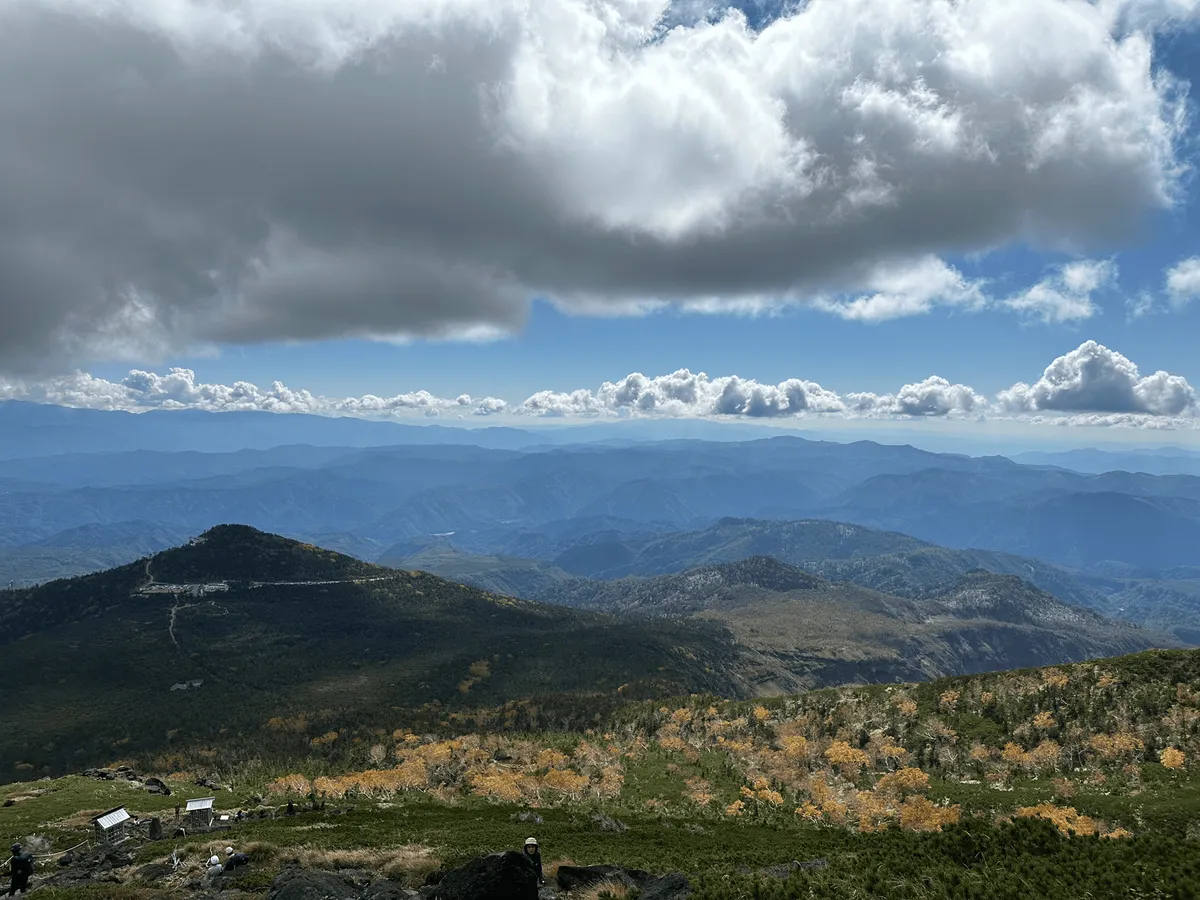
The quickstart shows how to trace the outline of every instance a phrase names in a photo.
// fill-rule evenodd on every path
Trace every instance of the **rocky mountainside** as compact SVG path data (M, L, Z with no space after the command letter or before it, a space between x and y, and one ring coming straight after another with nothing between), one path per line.
M739 644L745 676L758 692L798 690L824 683L909 680L1078 660L1179 644L1169 636L1108 619L1093 610L1067 604L1017 577L974 570L918 598L901 598L848 583L834 583L769 557L753 557L739 562L700 567L675 575L602 581L579 579L560 582L540 598L592 610L715 622L728 627Z
M903 596L919 596L973 569L1020 576L1065 601L1085 605L1100 605L1103 593L1085 585L1065 569L1036 559L986 550L958 550L932 544L901 533L878 530L844 522L813 519L790 521L726 518L700 531L675 532L646 538L616 534L595 535L564 548L551 562L579 576L608 579L630 575L656 575L682 571L699 566L730 562L757 555L770 556L835 580L844 580Z
M574 579L564 581L539 596L546 601L580 608L661 616L684 616L715 609L744 605L754 590L772 593L816 590L832 587L821 578L768 556L755 556L736 562L694 568L679 574L645 578L628 577L609 581Z

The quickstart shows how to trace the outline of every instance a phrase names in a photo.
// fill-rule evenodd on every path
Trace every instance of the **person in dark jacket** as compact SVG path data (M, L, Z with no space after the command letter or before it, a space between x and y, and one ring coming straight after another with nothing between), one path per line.
M546 883L543 874L542 862L538 843L536 838L530 837L525 841L524 850L526 859L534 866L537 876L539 885L543 885Z
M224 871L228 872L239 867L249 864L250 858L245 853L237 852L235 853L232 847L228 847L226 853L228 858L224 867Z
M11 883L7 896L13 896L19 891L24 894L29 888L29 883L34 871L34 860L32 855L24 852L20 844L14 844L11 849L10 872Z

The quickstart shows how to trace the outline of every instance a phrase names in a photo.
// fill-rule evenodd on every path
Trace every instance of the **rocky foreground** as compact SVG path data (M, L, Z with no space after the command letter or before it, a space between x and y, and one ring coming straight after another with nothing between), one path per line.
M539 887L534 869L518 851L506 851L472 859L460 867L431 873L421 887L415 889L362 869L319 870L287 864L272 881L266 900L555 900L609 885L636 891L642 900L685 900L692 895L691 883L679 872L662 875L611 865L559 866L553 880ZM252 865L213 876L194 876L181 884L171 865L157 863L134 868L130 854L110 850L68 857L56 873L38 880L44 885L62 886L87 883L131 883L200 900L230 900L245 895L240 886L262 874Z
M459 868L431 874L428 884L416 890L405 888L385 879L373 879L358 872L327 872L294 868L286 869L275 879L267 896L268 900L428 900L546 900L607 884L637 890L642 900L684 900L691 895L691 885L685 876L675 873L662 876L615 866L560 866L554 883L539 888L534 871L519 852L508 851L474 859Z

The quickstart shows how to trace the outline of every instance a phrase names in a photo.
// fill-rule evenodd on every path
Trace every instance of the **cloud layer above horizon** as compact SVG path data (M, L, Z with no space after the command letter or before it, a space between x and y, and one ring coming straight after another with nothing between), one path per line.
M302 0L5 0L0 12L0 369L20 373L77 367L98 359L154 360L213 344L341 338L484 337L518 330L536 296L576 313L630 313L667 305L698 311L754 311L801 302L849 318L874 321L946 307L968 310L991 306L1047 323L1081 321L1094 311L1090 294L1113 283L1115 268L1094 256L1180 197L1186 88L1154 64L1154 35L1200 10L1195 0L1011 0L810 0L754 29L740 12L697 17L693 0ZM1010 296L992 297L944 260L1018 243L1081 260ZM888 403L964 409L973 398L928 384ZM1186 260L1165 287L1178 306L1195 296L1198 270Z
M623 417L680 417L757 420L811 417L884 418L1016 419L1057 424L1200 429L1200 408L1197 393L1184 377L1160 371L1144 376L1129 358L1091 340L1053 361L1033 384L1017 383L990 400L970 387L933 376L890 393L853 392L839 395L814 382L795 378L773 385L731 375L718 377L682 370L653 378L637 372L593 390L537 392L516 405L495 397L438 397L423 390L386 397L371 395L348 398L323 397L276 382L267 390L246 382L227 385L199 383L192 369L172 369L164 376L136 369L118 383L81 373L37 381L0 379L0 400L21 400L80 408L133 411L190 409L215 412L246 410L371 418L503 416L549 419L589 419Z

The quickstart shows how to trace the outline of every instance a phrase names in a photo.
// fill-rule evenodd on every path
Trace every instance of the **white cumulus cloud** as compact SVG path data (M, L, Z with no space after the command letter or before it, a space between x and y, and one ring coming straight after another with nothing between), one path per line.
M517 414L536 416L606 416L629 415L693 416L743 416L753 418L773 418L811 413L841 413L846 408L837 394L809 381L792 379L773 385L733 376L710 378L705 374L682 369L668 375L650 377L635 372L616 382L605 382L597 391L579 390L568 393L542 392L535 394L514 410Z
M1200 256L1183 260L1168 271L1166 281L1168 294L1173 306L1180 309L1192 300L1200 297Z
M193 370L173 367L165 376L134 369L119 383L80 373L38 381L0 380L0 400L19 400L81 408L136 411L192 409L213 412L258 410L269 412L383 418L416 414L487 415L504 412L509 404L497 398L473 398L466 394L453 398L439 398L424 390L384 397L369 394L351 398L331 398L315 395L306 390L294 390L277 381L267 390L248 382L239 382L229 385L198 382Z
M1116 265L1110 261L1085 260L1072 262L1062 266L1055 273L1022 292L1004 301L1004 305L1014 311L1052 324L1083 321L1090 318L1099 311L1091 296L1099 290L1114 285L1118 274Z
M998 394L999 407L1006 412L1023 414L1040 412L1079 413L1124 416L1178 416L1195 412L1197 401L1196 391L1184 377L1160 371L1142 377L1136 364L1120 353L1093 341L1087 341L1075 350L1054 360L1034 384L1019 383Z
M836 314L868 320L977 303L976 286L936 261L1014 244L1082 253L1130 235L1144 216L1175 203L1181 183L1186 91L1154 58L1156 32L1195 10L1191 0L1133 3L1114 0L820 0L791 4L761 29L719 4L647 0L3 0L0 11L0 368L25 374L115 357L146 364L181 348L280 340L449 338L510 333L522 327L534 296L578 312L641 311L658 304L756 311L779 299L821 298ZM1089 303L1055 283L1024 302L1033 315L1079 319Z
M865 279L864 288L869 292L853 298L834 299L818 298L812 302L816 307L848 319L874 322L927 313L937 306L955 307L971 311L983 308L987 303L980 281L965 278L958 270L936 257L928 256L914 262L897 266L882 266Z
M1053 361L1034 384L1018 383L990 399L972 387L934 375L891 392L853 391L841 394L814 381L796 377L773 384L735 375L713 376L684 369L656 377L634 373L591 389L537 391L518 403L492 396L440 397L422 389L388 396L328 397L275 382L266 390L246 381L229 385L200 382L191 369L174 368L162 375L135 369L118 382L83 373L40 379L0 379L0 400L19 400L82 408L131 411L192 409L215 412L243 410L370 418L509 416L518 419L584 419L638 417L782 420L808 417L903 419L938 418L960 419L1015 418L1034 423L1162 428L1200 427L1197 393L1184 377L1162 371L1143 376L1131 359L1091 340Z
M943 416L986 411L987 399L968 386L961 384L954 384L939 376L932 376L921 382L906 385L894 394L852 393L847 395L847 400L854 411L864 413L903 416Z

